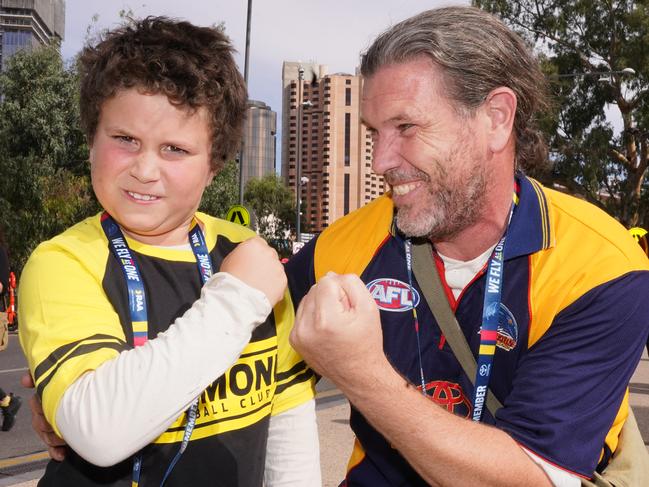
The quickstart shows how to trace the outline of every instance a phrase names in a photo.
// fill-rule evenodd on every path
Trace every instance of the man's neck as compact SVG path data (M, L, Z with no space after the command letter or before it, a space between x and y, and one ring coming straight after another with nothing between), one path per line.
M496 189L491 189L492 193L485 205L477 222L450 238L432 242L438 252L448 257L459 260L468 261L475 258L497 243L504 234L508 224L512 203L513 181L510 185L505 186L496 194Z

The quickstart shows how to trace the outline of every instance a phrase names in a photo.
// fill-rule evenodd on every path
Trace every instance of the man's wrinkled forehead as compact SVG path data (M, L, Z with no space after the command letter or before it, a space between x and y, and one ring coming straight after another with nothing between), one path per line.
M386 65L378 69L370 76L364 79L361 100L361 118L365 124L371 125L369 119L375 118L375 112L379 110L383 113L389 113L388 119L396 121L410 119L417 114L428 109L426 106L422 106L422 100L446 99L446 92L443 76L439 67L435 66L428 58L419 57L408 61Z

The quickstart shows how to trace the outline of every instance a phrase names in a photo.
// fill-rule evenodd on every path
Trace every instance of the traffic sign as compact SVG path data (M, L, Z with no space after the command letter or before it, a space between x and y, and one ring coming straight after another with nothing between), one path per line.
M225 219L231 222L237 223L243 226L249 227L251 223L251 219L250 212L245 206L241 205L233 205L228 211Z
M648 233L644 228L640 227L633 227L629 229L629 231L636 241L638 241Z

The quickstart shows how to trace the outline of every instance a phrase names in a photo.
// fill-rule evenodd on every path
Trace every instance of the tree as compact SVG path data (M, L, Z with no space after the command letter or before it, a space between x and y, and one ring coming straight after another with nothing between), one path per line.
M254 212L256 216L258 233L277 249L281 256L288 256L290 252L287 236L294 229L295 205L293 193L289 189L277 175L271 174L259 179L250 179L246 185L244 196L244 201Z
M475 5L496 14L537 48L552 91L556 97L556 113L546 121L553 169L551 179L604 209L628 226L649 224L649 184L647 180L649 157L649 79L645 76L649 71L649 6L646 1L540 0L511 1L507 0L474 0ZM638 75L632 76L621 71L632 68ZM620 133L612 122L619 119L622 126ZM601 72L615 72L607 75L594 74Z
M10 249L12 267L19 272L27 257L39 242L52 237L80 219L97 211L98 207L91 191L87 159L88 151L79 124L76 66L64 66L56 46L45 46L29 51L20 51L9 60L6 71L0 74L0 92L3 98L0 105L0 220L4 225Z
M199 210L219 218L225 218L227 212L230 207L238 202L239 195L238 170L238 164L234 161L229 161L224 166L204 192Z

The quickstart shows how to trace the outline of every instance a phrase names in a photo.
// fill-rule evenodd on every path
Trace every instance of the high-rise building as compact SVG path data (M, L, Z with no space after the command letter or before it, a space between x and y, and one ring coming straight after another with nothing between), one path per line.
M372 143L370 134L360 122L360 103L362 80L361 76L341 73L317 76L323 71L303 64L304 71L300 73L300 63L285 63L283 72L286 76L288 65L296 65L294 79L284 79L284 115L287 122L282 134L283 176L291 189L295 190L299 184L301 195L301 209L306 232L319 232L339 218L360 207L386 191L384 179L372 172Z
M18 51L24 49L31 49L39 45L49 44L55 40L59 41L64 38L65 18L65 0L0 0L0 69L4 69L9 58Z
M249 99L246 119L244 124L243 145L243 157L242 172L244 184L250 179L263 177L276 172L276 135L277 113L263 102Z
M314 63L290 62L284 61L282 69L282 143L281 174L287 184L289 184L288 177L289 172L288 167L288 151L287 134L289 133L290 123L289 119L291 108L295 104L295 100L291 101L291 91L295 89L295 84L300 76L309 83L316 83L327 73L327 66Z

